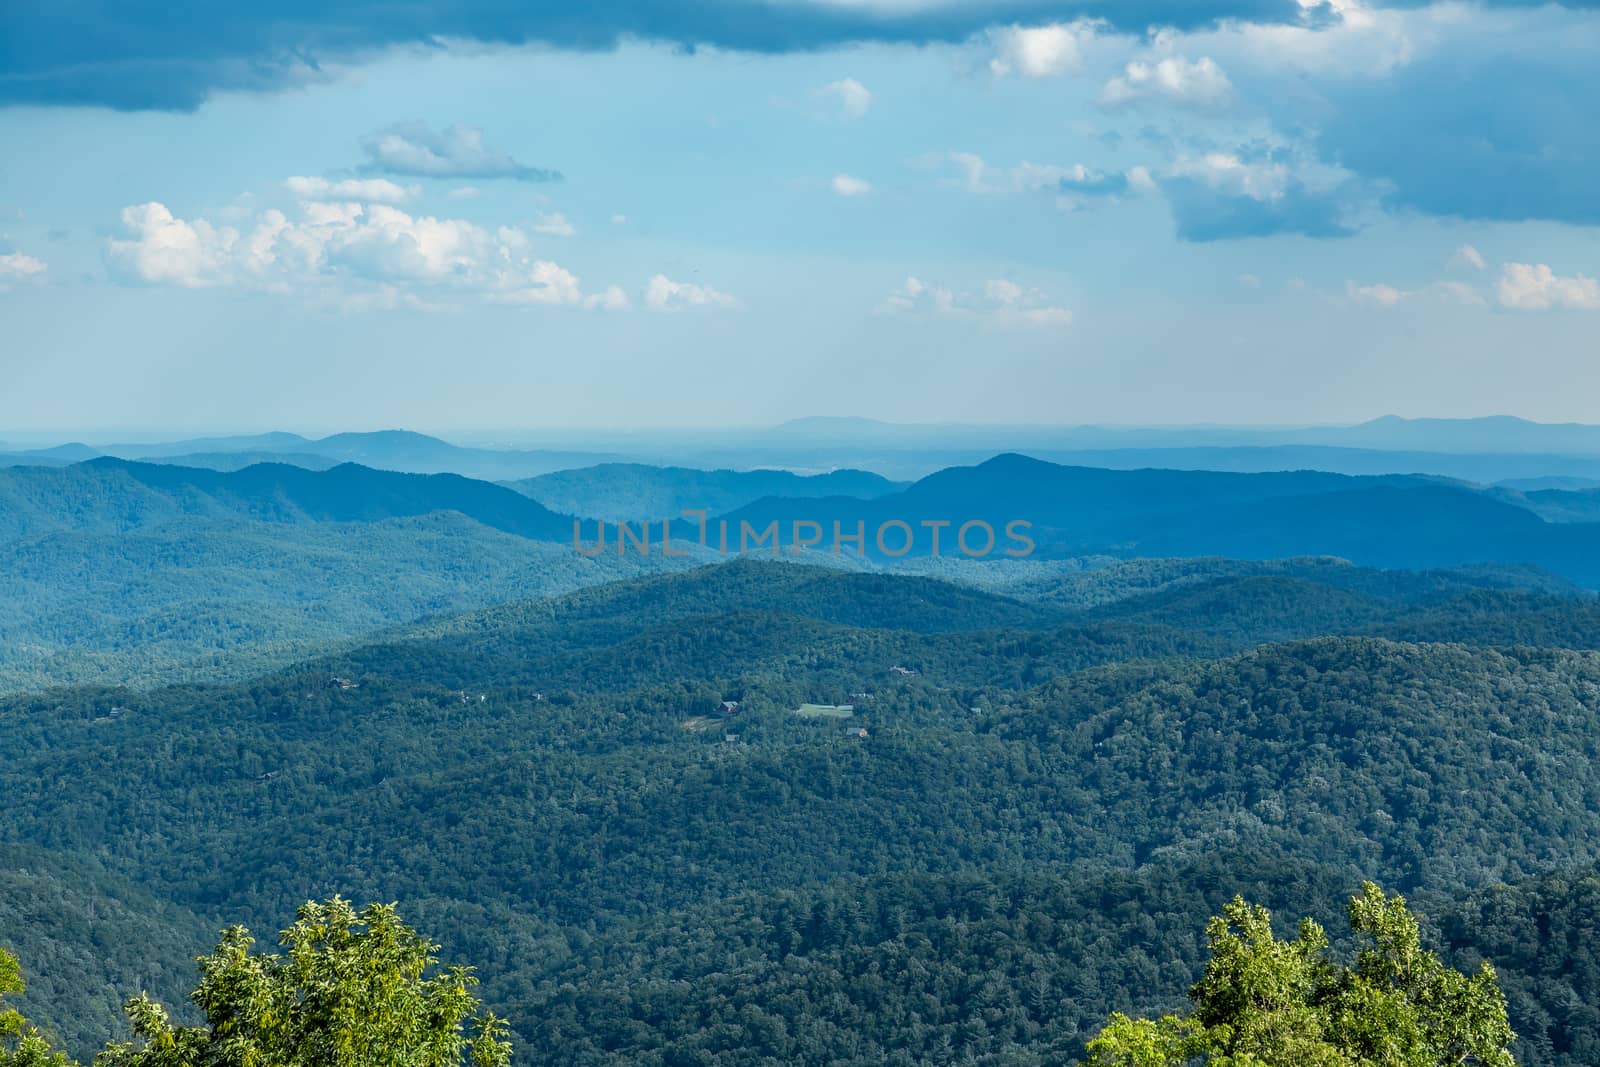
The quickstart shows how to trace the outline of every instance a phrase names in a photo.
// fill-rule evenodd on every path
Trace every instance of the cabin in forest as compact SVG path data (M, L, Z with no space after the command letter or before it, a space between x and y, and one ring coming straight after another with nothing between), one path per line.
M740 705L738 701L723 700L720 704L713 712L714 715L723 718L731 718L738 715L740 711Z

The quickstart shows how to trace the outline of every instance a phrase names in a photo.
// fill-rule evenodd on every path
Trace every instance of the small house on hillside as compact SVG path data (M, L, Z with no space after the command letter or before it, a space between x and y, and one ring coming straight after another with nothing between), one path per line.
M717 708L713 710L713 714L719 717L726 718L731 718L737 716L740 711L740 706L739 701L723 700Z

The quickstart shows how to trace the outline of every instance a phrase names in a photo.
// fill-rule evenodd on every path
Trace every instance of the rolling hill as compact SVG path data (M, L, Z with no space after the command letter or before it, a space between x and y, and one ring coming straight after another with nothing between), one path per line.
M842 470L805 477L785 470L704 471L678 467L654 467L638 464L609 464L562 471L507 484L557 512L591 518L635 522L646 519L677 519L685 509L700 509L716 516L766 497L807 498L838 496L868 499L888 494L905 486L866 471Z
M943 523L940 554L963 555L955 536L965 523L985 523L995 534L992 542L975 526L968 555L1026 551L1026 546L1004 531L1019 520L1041 557L1099 554L1160 557L1219 556L1250 559L1335 555L1366 566L1420 569L1483 563L1534 564L1589 587L1600 586L1600 523L1550 523L1493 493L1434 479L1404 476L1354 477L1311 471L1252 474L1159 470L1114 471L1056 465L1017 455L1004 455L973 467L951 468L922 479L900 493L865 501L837 498L815 501L764 499L721 517L736 539L741 530L763 531L776 522L779 536L792 543L797 520L816 522L823 531L823 548L830 548L834 522L846 533L863 527L869 555L899 552L909 533L912 554L933 552L933 523ZM679 538L697 538L695 524L679 523Z
M377 643L240 683L129 690L82 688L0 700L0 842L48 851L180 916L270 928L308 895L395 899L454 956L479 963L490 1003L516 1021L526 1062L612 1064L674 1056L734 1065L759 1048L789 1063L916 1061L931 1047L1037 1065L1068 1061L1106 1010L1171 1004L1195 973L1204 914L1237 888L1296 911L1330 914L1359 877L1378 877L1446 913L1469 895L1600 857L1594 720L1600 709L1600 653L1551 647L1500 648L1460 643L1483 610L1471 596L1511 597L1494 616L1543 618L1546 641L1582 630L1547 625L1565 609L1584 619L1589 599L1529 591L1460 591L1448 575L1383 575L1324 565L1334 586L1299 574L1231 575L1173 586L1064 625L1058 610L924 580L744 561L420 625ZM1588 1022L1561 1012L1559 970L1495 928L1454 928L1453 952L1500 952L1525 975L1518 1020L1548 1018L1534 1064L1576 1067ZM1249 645L1254 637L1332 626L1377 627L1425 610L1442 644L1335 635ZM847 725L795 715L805 701L856 705ZM59 984L33 1008L49 1021L73 1003ZM128 989L136 964L112 961L111 988ZM713 713L728 698L742 705L730 720Z
M554 450L507 450L463 447L428 435L398 429L372 432L342 433L315 439L280 432L256 435L192 439L159 444L112 444L99 447L100 454L132 460L194 464L196 457L207 457L206 466L218 465L228 469L238 466L221 458L230 454L279 455L278 462L330 466L348 462L390 471L425 474L448 473L489 481L525 478L556 470L599 463L620 458L606 453Z

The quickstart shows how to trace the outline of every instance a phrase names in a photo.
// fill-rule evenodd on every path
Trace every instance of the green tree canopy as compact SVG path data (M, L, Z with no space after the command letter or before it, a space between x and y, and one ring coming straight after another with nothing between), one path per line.
M137 1039L133 1042L109 1046L96 1061L104 1067L191 1067L196 1064L236 1064L250 1067L404 1067L507 1067L511 1056L504 1023L483 1011L472 990L477 981L466 967L439 968L434 946L402 922L394 906L374 904L358 911L338 896L325 903L307 903L280 938L285 954L252 953L253 939L243 926L227 929L214 953L200 959L201 981L191 997L206 1016L205 1026L174 1026L163 1007L143 994L125 1007Z
M17 958L4 949L0 949L0 1067L66 1067L68 1061L65 1055L53 1051L41 1033L29 1024L17 1010L5 1004L5 998L22 994L26 989Z
M1327 936L1317 923L1303 919L1295 938L1285 941L1274 936L1269 911L1237 897L1207 927L1211 961L1189 994L1195 1008L1187 1015L1142 1020L1115 1013L1089 1046L1091 1067L1177 1067L1204 1062L1209 1067L1515 1067L1509 1047L1514 1038L1493 968L1487 962L1471 977L1447 967L1422 947L1419 926L1400 895L1390 897L1368 882L1349 905L1351 929L1368 940L1352 967L1327 960Z

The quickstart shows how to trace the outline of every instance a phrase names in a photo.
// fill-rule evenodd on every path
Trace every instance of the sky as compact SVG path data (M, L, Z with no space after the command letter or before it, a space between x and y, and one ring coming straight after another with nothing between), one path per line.
M1588 104L1600 95L1600 7L1302 0L752 0L382 4L373 0L169 6L149 15L106 0L5 7L0 26L0 431L288 430L751 426L822 413L910 421L1163 424L1353 422L1387 413L1592 421L1600 389L1600 150Z

